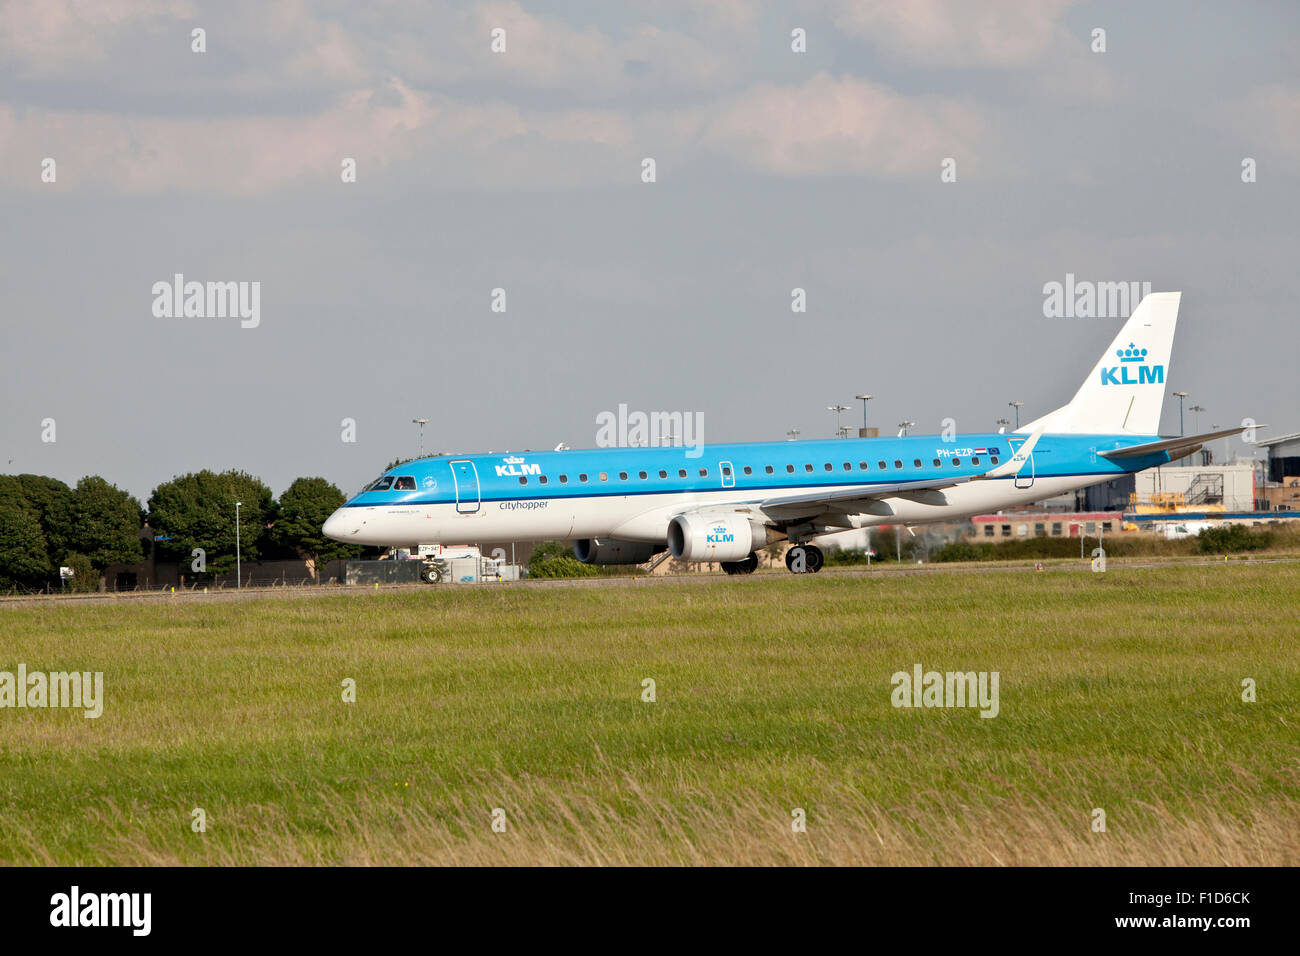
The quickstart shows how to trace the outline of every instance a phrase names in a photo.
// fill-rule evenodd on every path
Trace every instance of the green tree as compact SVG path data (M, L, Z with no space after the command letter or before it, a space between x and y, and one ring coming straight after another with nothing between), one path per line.
M208 572L224 572L234 569L236 561L235 504L240 501L240 547L243 560L256 560L269 542L267 527L276 517L277 509L271 490L260 480L241 471L213 472L207 469L177 477L156 487L148 500L149 522L161 536L171 539L159 542L160 552L165 556L184 563L187 568L194 548L204 549Z
M140 536L142 510L137 499L98 476L87 476L80 480L72 497L66 542L78 553L85 555L99 573L112 563L132 563L142 559Z
M47 551L47 546L40 522L20 492L16 482L9 480L0 485L0 586L7 588L19 587L38 588L47 584L53 572Z
M299 477L279 498L279 512L272 529L272 538L279 546L293 550L302 557L313 562L313 575L319 580L322 567L331 560L359 556L361 547L335 541L324 536L321 529L327 518L345 502L345 494L334 485L321 477Z
M74 493L72 489L62 481L42 475L22 474L12 479L24 499L29 510L39 521L44 537L47 556L52 568L57 568L58 563L70 544L68 525Z

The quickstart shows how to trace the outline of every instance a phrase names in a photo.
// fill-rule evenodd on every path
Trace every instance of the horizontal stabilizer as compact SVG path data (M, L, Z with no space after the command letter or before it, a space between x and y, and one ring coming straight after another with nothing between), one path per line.
M1194 450L1206 441L1237 435L1251 428L1263 428L1268 426L1241 426L1219 431L1190 436L1183 436L1121 448L1097 452L1100 456L1110 459L1117 459L1143 457L1165 451L1170 451L1172 460L1178 458ZM1184 447L1188 450L1180 454L1172 454Z

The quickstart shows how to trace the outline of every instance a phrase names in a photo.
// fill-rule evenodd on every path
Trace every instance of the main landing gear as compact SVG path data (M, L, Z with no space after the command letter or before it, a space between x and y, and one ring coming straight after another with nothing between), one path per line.
M796 545L786 550L785 561L788 569L794 573L817 573L822 567L824 562L823 553L818 547L811 545Z
M748 574L752 573L757 569L759 561L757 554L752 551L746 558L736 562L721 562L721 568L727 575Z

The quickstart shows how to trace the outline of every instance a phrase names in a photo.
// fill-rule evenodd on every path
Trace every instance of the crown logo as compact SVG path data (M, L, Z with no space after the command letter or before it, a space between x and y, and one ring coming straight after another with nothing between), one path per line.
M506 464L520 464L524 463L525 459L521 457L505 457L504 460Z
M1140 362L1144 361L1148 350L1144 348L1140 349L1136 348L1134 343L1130 342L1128 348L1116 350L1121 362Z

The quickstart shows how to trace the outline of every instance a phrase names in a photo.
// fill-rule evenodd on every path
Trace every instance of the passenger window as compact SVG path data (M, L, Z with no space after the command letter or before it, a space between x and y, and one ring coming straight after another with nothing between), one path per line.
M646 480L648 476L646 471L640 471L638 474L640 480Z
M580 482L585 483L588 481L588 474L583 473L579 475Z
M667 471L662 469L657 473L661 479L667 479Z
M895 459L894 462L894 468L898 469L902 468L902 461Z
M981 463L978 457L972 457L971 462L972 466L977 466Z
M824 469L829 472L833 470L833 465L828 462L824 464Z
M955 457L951 459L952 465L956 467L960 465L960 459Z
M865 461L859 461L859 470L868 470L868 463Z
M567 484L568 479L566 474L561 474L559 477L560 483Z
M773 474L774 470L772 465L766 465L765 470L766 474Z
M602 472L598 474L600 479L603 482L608 480L608 473Z
M678 473L680 478L684 478L687 477L687 471L684 469L679 469Z
M743 471L745 475L752 475L752 468L749 466L744 466Z
M933 464L936 468L941 466L941 460L937 458L933 459Z
M699 471L699 477L708 477L708 468L700 468Z
M732 470L730 467L723 465L725 466L721 466L721 469L723 477L730 477L732 474Z
M878 460L877 465L879 468L883 470L887 468L887 463L883 460Z
M999 462L999 458L996 456L990 456L990 464L997 465Z
M813 472L813 466L807 462L804 467L805 467L805 471L809 473Z
M548 483L548 478L544 475L539 476L539 483L544 485Z
M786 466L787 473L794 473L795 469L791 463Z
M919 459L914 459L913 466L917 468L922 467L922 461Z
M620 472L619 475L620 480L627 480L628 476L627 472Z
M525 476L521 476L519 479L519 483L522 485L528 485L528 478Z
M397 478L394 486L394 490L416 490L416 483L414 477L410 476L402 476Z
M843 462L843 469L846 471L851 471L852 467L850 462Z

